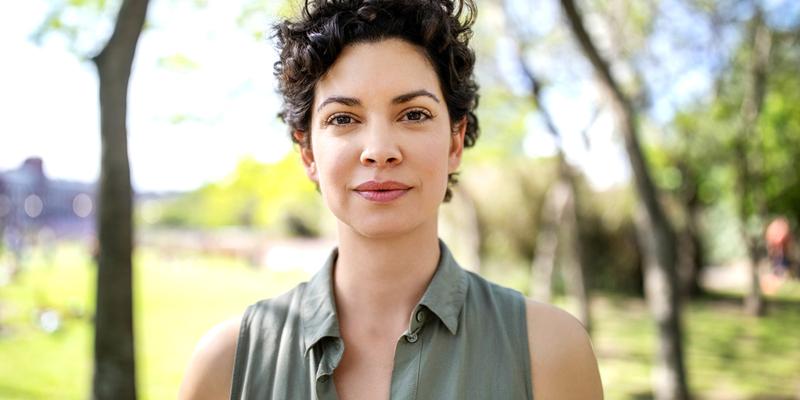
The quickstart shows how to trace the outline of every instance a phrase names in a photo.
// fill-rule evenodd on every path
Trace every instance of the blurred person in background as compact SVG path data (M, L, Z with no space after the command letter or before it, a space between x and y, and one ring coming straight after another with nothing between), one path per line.
M474 52L468 47L476 10L472 0L307 0L298 19L279 22L275 33L281 56L274 69L285 105L279 116L288 124L309 178L316 183L328 209L337 217L338 244L323 267L311 280L278 297L250 305L241 317L217 325L200 340L186 373L179 395L183 399L503 399L590 400L603 398L597 363L587 333L576 319L560 309L526 299L518 292L492 283L461 268L438 236L438 206L449 199L464 148L476 143L479 123L474 113L479 98L473 74Z
M768 225L765 231L765 240L769 257L771 262L773 274L779 277L784 277L791 270L790 251L792 240L791 231L789 221L784 217L778 217L771 221Z

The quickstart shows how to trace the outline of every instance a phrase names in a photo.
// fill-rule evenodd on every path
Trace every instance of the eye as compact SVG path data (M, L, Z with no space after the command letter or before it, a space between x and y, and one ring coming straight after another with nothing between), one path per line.
M415 122L415 123L422 122L433 117L428 111L421 109L413 109L405 112L400 120L404 121Z
M329 125L340 126L352 124L358 122L353 117L347 114L334 114L325 121L325 126Z

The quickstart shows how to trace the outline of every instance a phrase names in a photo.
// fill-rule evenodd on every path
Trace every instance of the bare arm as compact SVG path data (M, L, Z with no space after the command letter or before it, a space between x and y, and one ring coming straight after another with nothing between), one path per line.
M192 356L184 376L177 399L184 400L225 400L230 398L231 385L235 352L238 339L241 317L237 317L220 323L207 332L199 341Z
M603 400L603 390L596 359L588 335L580 322L566 312L550 305L527 300L527 315L528 335L532 374L532 382L535 399L560 400Z

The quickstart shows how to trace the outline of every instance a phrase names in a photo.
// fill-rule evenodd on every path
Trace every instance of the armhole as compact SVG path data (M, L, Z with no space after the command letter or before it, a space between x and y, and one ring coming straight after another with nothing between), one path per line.
M249 351L249 329L252 315L255 305L249 305L242 317L240 325L234 360L234 365L231 386L230 398L233 400L240 398L242 394L244 376L247 365L247 355Z
M518 298L522 305L521 321L522 325L521 329L522 333L521 347L526 350L523 352L518 352L522 355L524 367L524 378L526 385L527 398L533 400L534 398L532 373L531 354L531 350L530 335L528 331L528 327L529 323L528 318L528 301L526 297L520 293L518 293Z

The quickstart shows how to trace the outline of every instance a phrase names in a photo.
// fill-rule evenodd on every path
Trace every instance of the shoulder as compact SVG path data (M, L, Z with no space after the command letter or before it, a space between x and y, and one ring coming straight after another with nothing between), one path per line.
M235 354L241 322L241 316L220 323L209 330L199 341L192 356L184 376L179 392L178 398L182 400L225 399L230 398L230 392Z
M554 306L526 299L526 315L534 397L538 399L603 399L602 387L596 358L588 335L580 322L568 313Z

